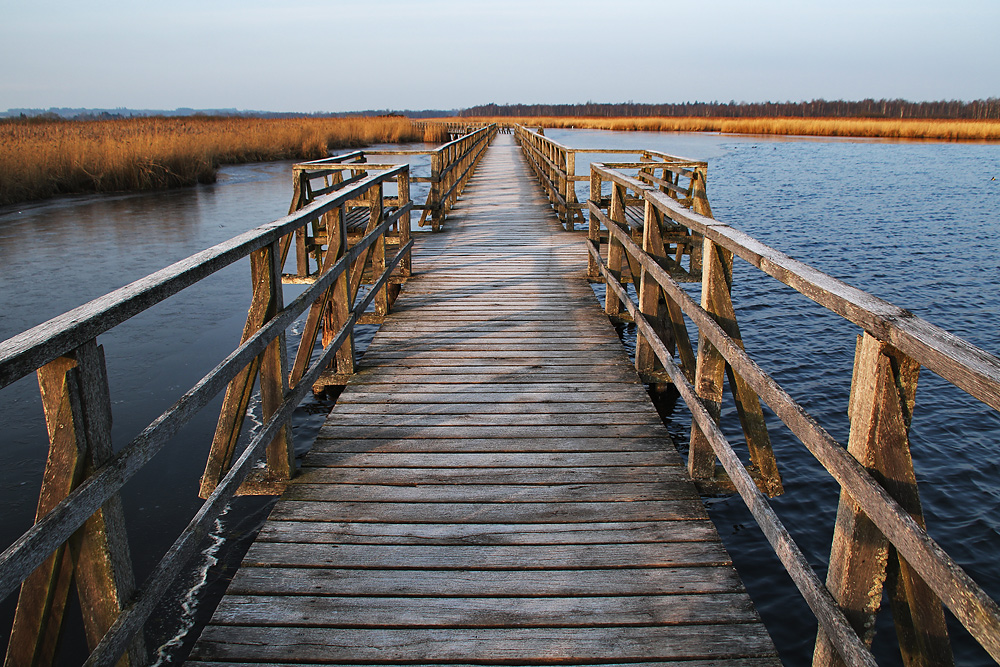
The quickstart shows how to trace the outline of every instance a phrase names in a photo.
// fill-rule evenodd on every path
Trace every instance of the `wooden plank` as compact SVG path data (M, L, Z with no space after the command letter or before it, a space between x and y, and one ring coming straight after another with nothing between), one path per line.
M592 404L585 402L560 402L552 401L545 403L475 403L471 404L463 402L439 403L425 403L413 401L407 404L406 413L410 415L429 414L443 415L448 414L468 415L473 414L489 415L506 414L567 414L592 412L594 408ZM396 414L400 411L399 402L380 401L374 399L370 401L338 404L337 414L342 416L354 414L376 415L383 414ZM612 401L606 406L607 412L613 415L622 414L648 414L648 405L639 401Z
M741 658L712 659L707 661L701 660L659 660L655 663L645 662L636 662L628 663L630 667L775 667L781 665L777 657L743 657ZM223 662L196 660L188 660L187 664L195 665L201 667L233 667L231 662ZM307 663L290 661L286 659L281 662L281 667L306 667L316 664L311 662ZM240 661L240 665L244 667L274 667L274 663L266 663L247 661ZM365 667L356 663L339 663L323 662L332 667ZM453 667L480 667L471 664L449 663ZM438 663L407 662L406 664L418 666ZM593 664L608 664L606 663L589 663Z
M624 438L635 437L667 437L660 426L626 424L624 425L566 425L530 426L483 425L475 428L479 437L509 438L533 437L537 438L554 437L586 437L590 434ZM460 425L411 427L407 426L341 426L330 424L321 427L320 438L396 438L411 435L425 438L430 437L452 438L461 436L468 431L468 427ZM650 465L658 464L651 461Z
M605 521L610 515L621 521L685 520L704 519L707 515L703 507L694 504L690 498L673 501L526 503L513 502L507 503L396 503L288 501L276 505L269 518L275 520L304 520L308 521L348 519L360 522L455 523L555 523Z
M669 547L655 543L602 545L599 550L587 545L478 545L470 547L454 545L381 545L376 550L363 545L339 545L335 548L320 544L256 543L248 550L242 566L324 567L374 569L467 569L494 570L603 569L629 567L716 566L731 564L728 556L719 542L684 542L670 543Z
M325 438L317 439L314 449L341 452L359 452L379 453L402 452L455 452L478 453L517 452L564 452L661 451L665 454L668 466L680 465L681 459L671 443L660 438L633 438L623 441L619 438L597 437L575 438L547 438L543 439L525 438L434 438L407 437L403 438L373 438L364 440ZM303 461L303 470L309 467L311 459Z
M459 628L550 627L607 627L681 625L696 624L708 618L713 623L751 623L758 619L747 594L724 594L720 595L686 595L520 598L515 601L497 598L475 597L414 598L408 597L340 597L333 599L311 596L229 596L220 604L213 620L218 625L242 625L351 628L356 627L376 627L395 628L409 626Z
M557 658L569 650L573 659L580 661L615 660L621 662L667 657L680 658L725 658L775 655L770 639L760 624L737 624L599 628L449 629L357 629L282 627L208 626L192 653L193 659L260 660L280 661L292 655L302 660L332 661L403 662L418 656L424 661L451 662L466 660L472 655L490 656L498 662L523 661L547 664L566 660Z
M354 383L360 385L397 385L404 381L418 382L424 384L468 384L472 383L489 384L504 384L509 383L522 384L537 376L539 370L527 365L521 372L492 373L486 372L457 375L441 374L416 370L408 373L403 372L391 377L372 377L358 378ZM551 372L545 375L549 381L564 383L585 383L593 376L586 373L567 373ZM637 379L633 373L630 377L623 371L608 375L617 376L620 382L631 382ZM465 369L475 371L476 367Z
M362 484L335 483L317 484L296 484L288 488L282 497L286 500L297 501L376 502L435 502L440 503L463 502L497 503L530 502L625 502L667 500L676 500L684 497L697 498L686 479L671 483L661 482L650 483L630 482L611 484L598 483L544 484L441 484L417 483L405 485L380 483L373 480Z
M463 596L473 592L477 595L510 597L619 595L706 594L739 592L744 588L732 567L699 566L695 567L550 570L480 570L473 568L462 570L373 570L329 568L243 567L235 575L228 593L240 595L323 595L436 597L443 595Z
M473 484L485 485L526 484L548 485L573 484L605 485L612 484L663 484L689 481L678 462L674 465L656 466L636 466L549 468L413 468L407 467L385 468L331 468L304 466L301 474L290 483L289 492L293 492L293 487L299 485L375 484L405 486L450 484L459 486Z
M539 384L529 385L526 391L523 385L518 388L491 386L489 393L482 391L455 391L455 387L445 384L434 386L426 384L406 388L401 391L387 391L381 387L350 387L338 398L338 405L353 403L361 404L374 402L389 404L414 403L425 404L500 404L514 403L543 405L573 403L588 405L599 403L614 403L618 405L648 401L648 393L634 386L618 385L606 390L580 388L575 391L564 390L567 385L556 383L552 385Z
M270 521L266 522L258 536L258 541L333 544L403 544L440 545L519 544L603 544L693 541L718 541L718 536L710 521L645 521L610 523L605 522L552 524L432 524L370 523L327 521Z
M675 459L662 451L617 451L581 452L575 451L551 453L542 452L438 453L379 453L331 451L315 450L302 465L320 467L361 467L372 468L381 467L400 468L404 467L425 468L571 468L637 466L662 466L671 464ZM476 429L478 433L484 429Z
M655 414L639 412L614 412L602 414L575 413L571 412L548 414L520 414L515 417L510 414L497 414L481 413L467 410L463 413L414 413L402 414L384 413L380 414L332 413L322 428L329 430L339 427L398 427L407 426L419 428L432 427L482 427L505 426L513 423L520 427L574 426L637 425L653 426L648 435L655 435L662 427Z

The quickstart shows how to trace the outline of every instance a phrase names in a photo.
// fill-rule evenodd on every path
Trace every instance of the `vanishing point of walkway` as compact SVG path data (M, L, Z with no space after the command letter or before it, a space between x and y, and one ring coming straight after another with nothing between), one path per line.
M579 236L561 231L511 137L501 134L490 149L442 233L422 235L414 254L414 273L362 360L362 369L340 397L294 483L277 504L191 656L191 663L370 664L602 664L683 661L683 665L778 665L775 651L656 413L585 278L586 250Z

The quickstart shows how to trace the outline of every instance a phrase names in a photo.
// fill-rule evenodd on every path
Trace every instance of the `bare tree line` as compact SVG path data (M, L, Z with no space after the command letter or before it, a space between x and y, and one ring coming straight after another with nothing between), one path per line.
M957 100L921 102L912 102L901 99L865 99L860 101L826 100L820 99L807 102L691 102L672 104L614 103L554 104L488 104L471 107L460 112L460 116L501 116L617 117L805 117L945 119L1000 119L1000 98L992 97L984 100L964 101Z

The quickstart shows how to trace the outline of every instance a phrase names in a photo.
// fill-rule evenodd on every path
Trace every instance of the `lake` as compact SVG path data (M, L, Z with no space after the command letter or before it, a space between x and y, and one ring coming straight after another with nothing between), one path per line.
M907 309L991 352L1000 352L1000 234L1000 180L1000 145L548 130L546 135L571 147L646 148L709 161L708 193L716 217L805 262ZM213 244L286 213L291 196L291 162L223 167L217 184L157 193L68 197L54 201L0 209L0 340ZM911 440L929 532L995 599L1000 597L1000 469L998 416L926 371L920 378ZM115 413L113 440L122 447L237 344L250 299L248 263L241 261L100 337L106 353ZM847 442L846 409L856 328L737 259L732 300L750 354L840 442ZM125 508L137 579L142 580L200 505L196 490L221 398L191 423L125 489ZM801 664L810 657L816 624L738 497L708 499L709 510L786 663ZM36 381L29 376L0 392L4 445L0 458L0 492L5 510L0 536L7 545L31 525L47 448ZM157 617L183 619L149 626L149 646L171 642L163 654L183 649L185 628L221 589L272 501L240 498L222 519L193 576L174 588ZM773 442L787 493L773 502L783 521L823 577L836 510L837 486L801 445L771 417ZM310 400L295 415L296 449L306 450L330 402ZM900 664L888 613L882 614L874 649L881 664ZM958 664L993 664L957 627L953 634ZM667 426L680 445L686 443L690 419L679 406ZM79 663L82 630L71 623L63 657ZM741 438L729 398L724 430L735 442ZM9 628L15 600L0 603L0 620Z

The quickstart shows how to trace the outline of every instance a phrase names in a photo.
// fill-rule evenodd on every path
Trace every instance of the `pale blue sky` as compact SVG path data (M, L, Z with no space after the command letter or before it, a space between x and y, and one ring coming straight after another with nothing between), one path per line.
M255 0L95 0L88 2L53 0L0 0L0 108L31 107L229 108L308 112L388 108L459 108L483 103L620 101L653 102L904 98L912 101L1000 97L1000 0L941 1L913 0L606 0L463 0L290 0L286 2Z

